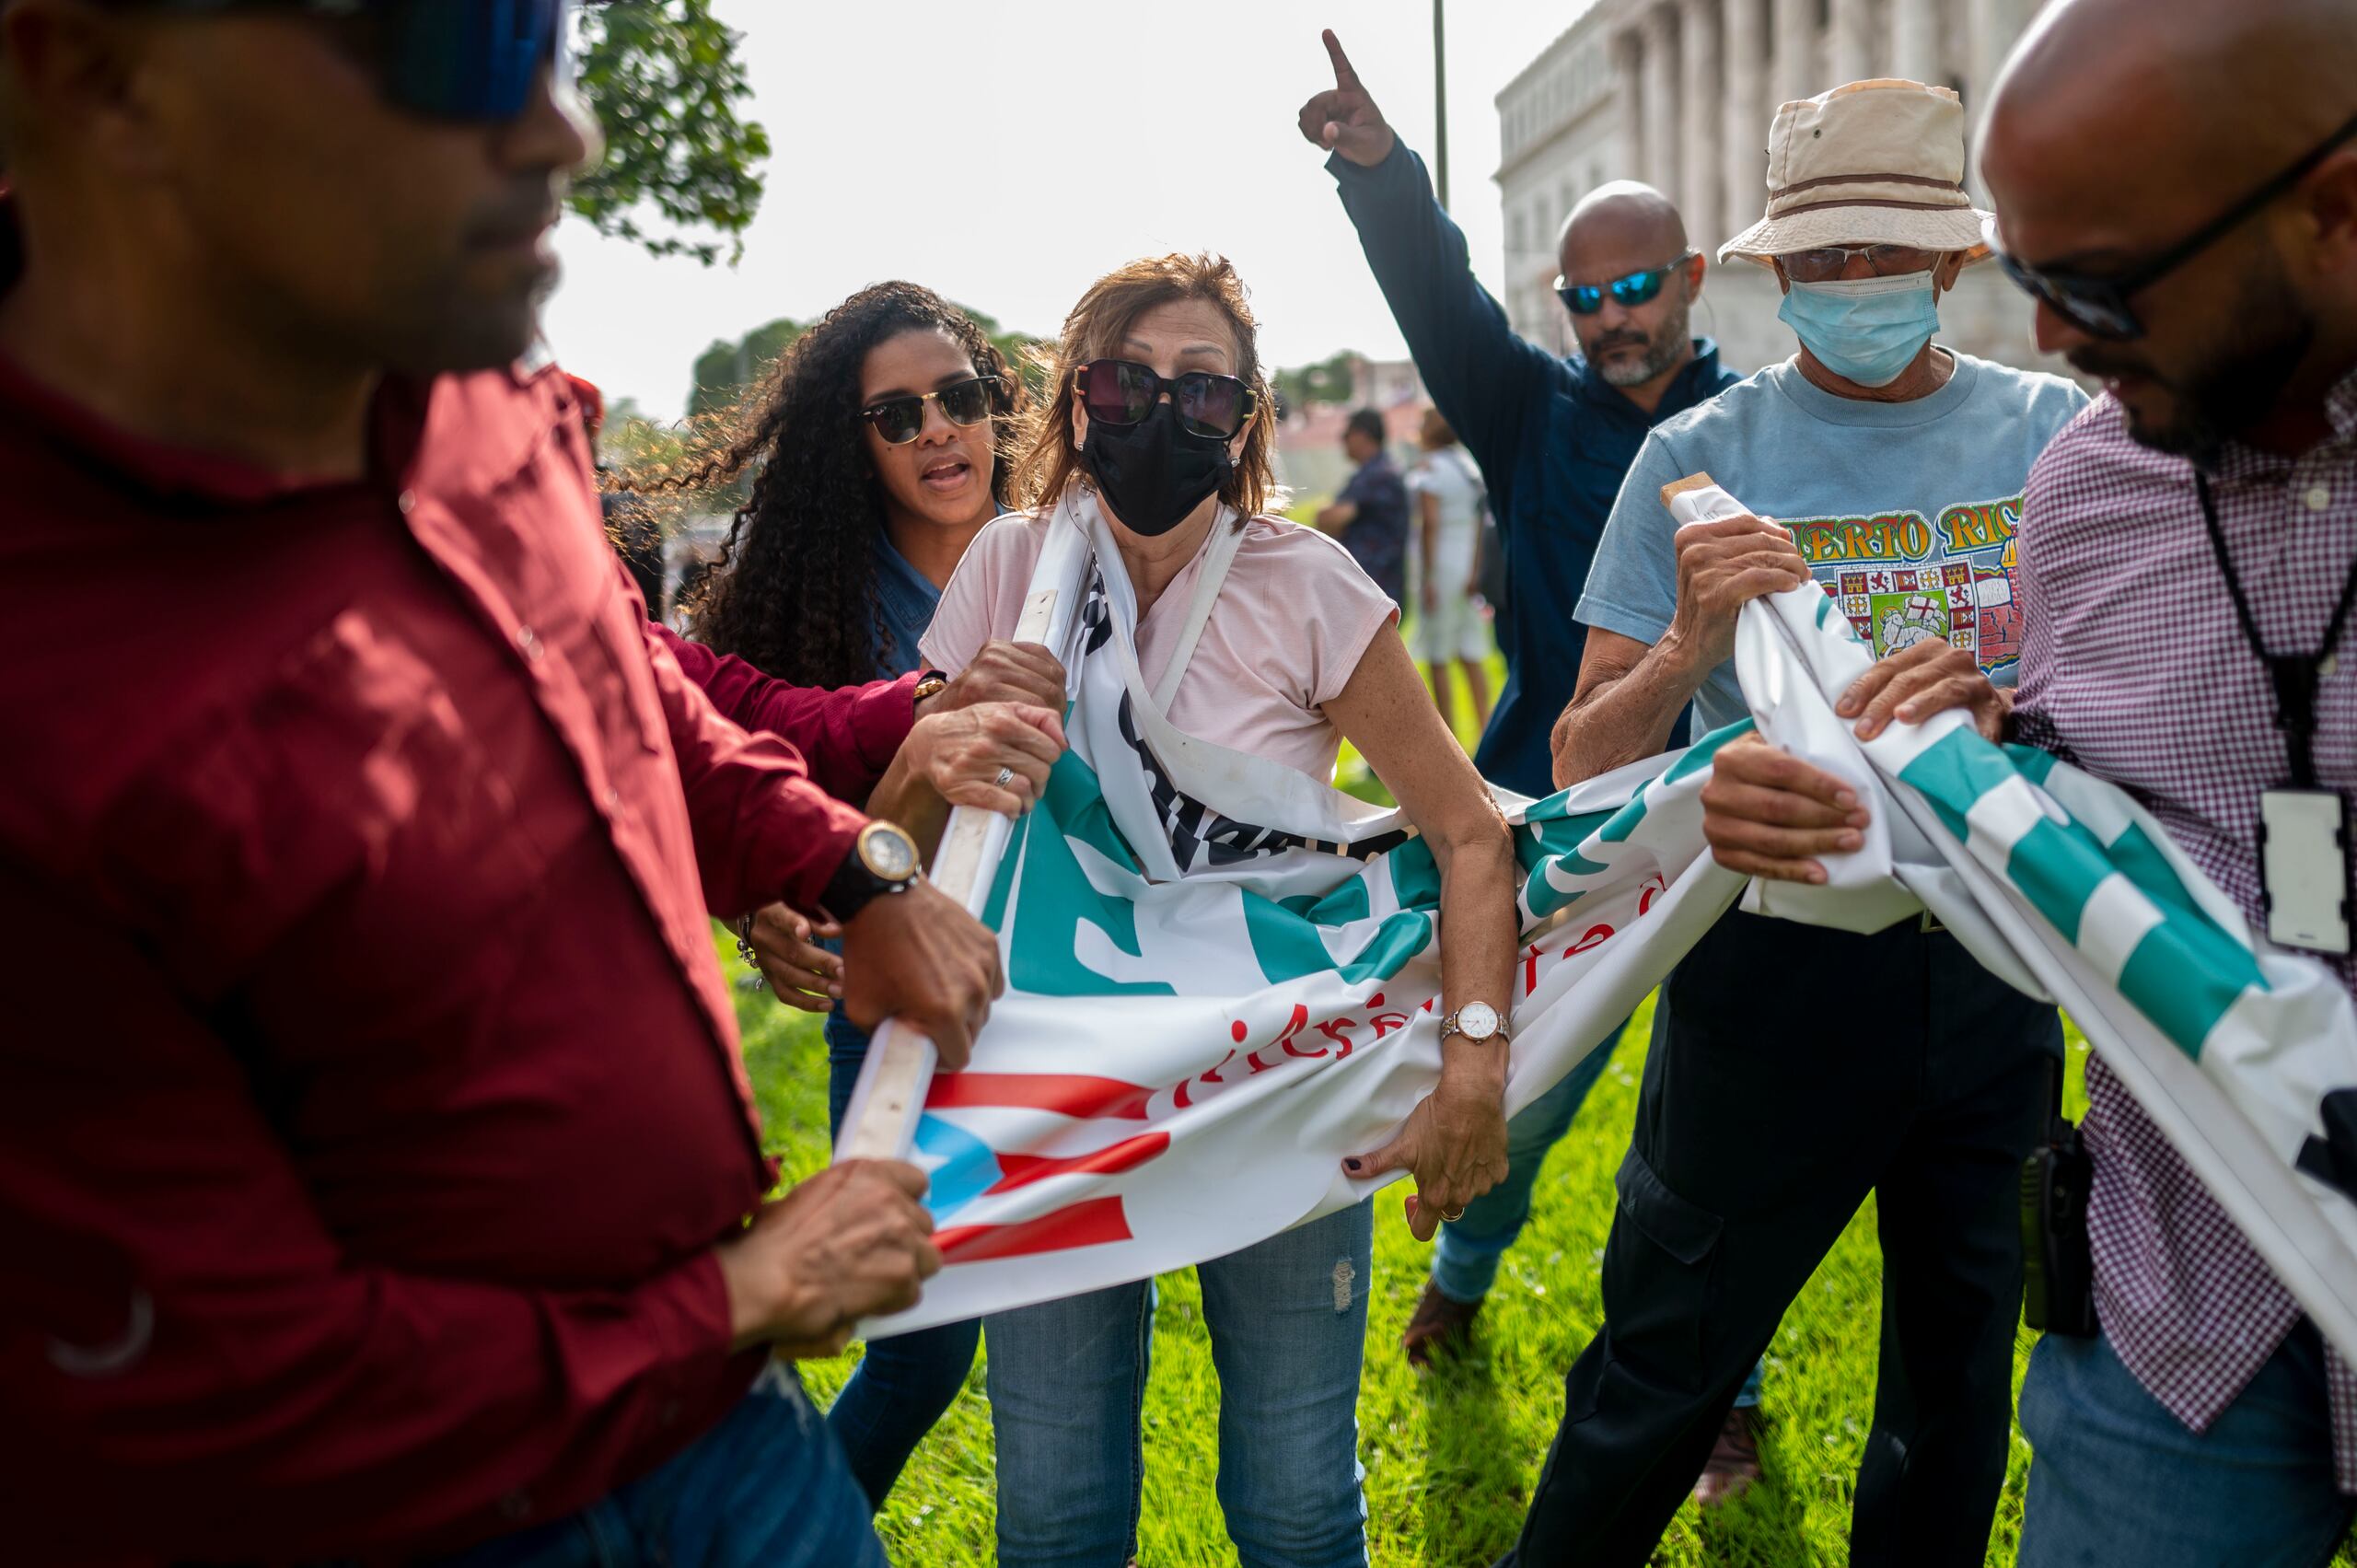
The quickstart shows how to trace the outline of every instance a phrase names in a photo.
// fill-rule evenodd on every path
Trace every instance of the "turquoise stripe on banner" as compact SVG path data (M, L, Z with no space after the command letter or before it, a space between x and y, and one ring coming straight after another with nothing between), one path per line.
M2043 786L2059 761L2054 755L2040 749L2010 743L2002 748L2004 754L2019 772L2033 784Z
M1960 842L1969 842L1968 813L1990 791L2017 776L2004 754L1970 729L1959 727L1921 753L1898 774L1900 781L1916 789Z
M2044 917L2071 943L2079 946L2081 921L2089 900L2113 869L2091 834L2073 823L2067 829L2042 819L2022 836L2011 851L2006 874Z
M1612 818L1613 812L1593 812L1575 816L1527 823L1512 830L1517 861L1525 874L1535 872L1542 863L1553 862L1568 875L1594 874L1608 869L1604 865L1585 859L1578 852L1581 845Z
M2121 992L2190 1058L2199 1061L2203 1044L2219 1020L2248 988L2267 988L2253 955L2212 925L2171 912L2140 942L2122 970L2119 984Z
M1436 907L1440 897L1440 877L1429 841L1421 834L1397 846L1386 855L1397 903L1407 909Z
M1341 966L1340 972L1346 982L1356 986L1371 980L1390 981L1407 962L1426 948L1433 940L1433 920L1425 913L1406 910L1386 919L1375 936L1350 963Z
M1350 878L1323 895L1305 894L1287 896L1275 900L1281 907L1312 923L1330 926L1340 926L1368 918L1371 912L1371 899L1364 874Z
M1596 836L1600 842L1625 842L1643 820L1649 809L1647 791L1641 791L1612 815L1597 831Z
M1757 726L1753 719L1747 717L1710 733L1695 743L1660 777L1663 784L1673 784L1697 772L1711 763L1717 750L1731 741L1753 732Z
M2115 865L2154 902L2171 912L2216 929L2215 923L2197 902L2163 852L2141 825L2131 822L2107 851Z
M1019 823L1021 875L1008 943L1007 979L1013 988L1040 995L1176 994L1174 987L1162 981L1118 981L1082 964L1077 955L1079 927L1085 923L1099 930L1116 949L1132 958L1144 957L1132 900L1098 891L1083 869L1072 845L1083 842L1121 868L1135 873L1135 863L1113 829L1095 774L1074 751L1066 750L1052 766L1042 801ZM1002 875L1018 860L1012 850L1002 865Z
M1310 918L1248 889L1239 890L1246 927L1255 959L1271 985L1337 969L1352 985L1371 978L1388 979L1431 942L1433 924L1429 915L1414 909L1389 915L1350 963L1338 965Z

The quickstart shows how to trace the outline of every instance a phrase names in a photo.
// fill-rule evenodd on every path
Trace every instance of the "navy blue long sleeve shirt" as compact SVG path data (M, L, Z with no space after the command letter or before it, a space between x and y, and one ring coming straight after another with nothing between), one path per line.
M1434 199L1422 160L1402 143L1372 169L1333 155L1327 165L1429 393L1480 468L1498 522L1514 602L1497 627L1507 671L1504 688L1474 759L1484 777L1525 795L1552 793L1550 731L1576 685L1586 630L1572 617L1623 478L1651 426L1713 396L1742 377L1721 367L1716 346L1706 339L1650 415L1602 379L1581 356L1557 357L1514 333L1504 310L1473 276L1464 237Z

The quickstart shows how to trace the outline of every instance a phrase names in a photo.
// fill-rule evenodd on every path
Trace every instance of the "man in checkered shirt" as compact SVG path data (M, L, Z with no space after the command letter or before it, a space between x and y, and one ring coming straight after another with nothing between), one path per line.
M2106 384L2106 394L2057 436L2031 471L2018 538L2024 643L2009 730L2131 791L2262 928L2258 797L2293 775L2270 675L2246 638L2201 511L2196 464L2213 495L2220 539L2269 652L2320 654L2314 760L2320 786L2357 795L2357 647L2318 648L2357 558L2357 4L2337 0L2076 0L2048 11L2017 51L1989 109L1981 155L2009 272L2038 298L2037 341ZM2084 1133L2096 1165L2090 1209L2100 1336L2042 1340L2022 1391L2020 1423L2035 1451L2019 1562L2028 1568L2126 1563L2146 1568L2324 1563L2347 1534L2357 1488L2357 1379L2099 1057L2090 1063ZM1875 704L1920 719L1960 695L1902 674Z

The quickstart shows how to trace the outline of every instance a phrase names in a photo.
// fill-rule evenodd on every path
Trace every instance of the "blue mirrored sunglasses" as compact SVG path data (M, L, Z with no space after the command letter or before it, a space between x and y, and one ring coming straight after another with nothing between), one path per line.
M1624 308L1641 306L1656 297L1667 277L1700 253L1690 250L1666 264L1648 270L1632 273L1601 285L1569 285L1559 274L1555 289L1569 311L1575 316L1592 315L1600 310L1607 293Z
M567 38L578 0L152 0L158 7L186 11L279 8L295 10L350 26L353 50L375 71L389 104L429 118L472 122L514 120L528 110L542 68L568 75Z

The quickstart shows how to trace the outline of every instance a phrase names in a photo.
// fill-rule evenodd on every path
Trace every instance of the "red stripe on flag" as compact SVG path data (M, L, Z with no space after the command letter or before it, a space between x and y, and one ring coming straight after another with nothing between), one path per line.
M1160 1132L1137 1134L1085 1155L1065 1157L1038 1156L1000 1152L995 1156L1004 1176L985 1191L987 1196L1002 1193L1039 1180L1060 1175L1110 1174L1132 1169L1163 1153L1169 1145L1169 1134Z
M1062 1250L1127 1240L1132 1237L1119 1195L1087 1200L1035 1218L1009 1225L953 1226L935 1233L933 1239L947 1263L962 1263Z
M991 1107L1042 1109L1078 1119L1107 1117L1144 1121L1152 1089L1121 1081L1084 1075L1002 1074L964 1072L935 1074L924 1099L927 1109Z

